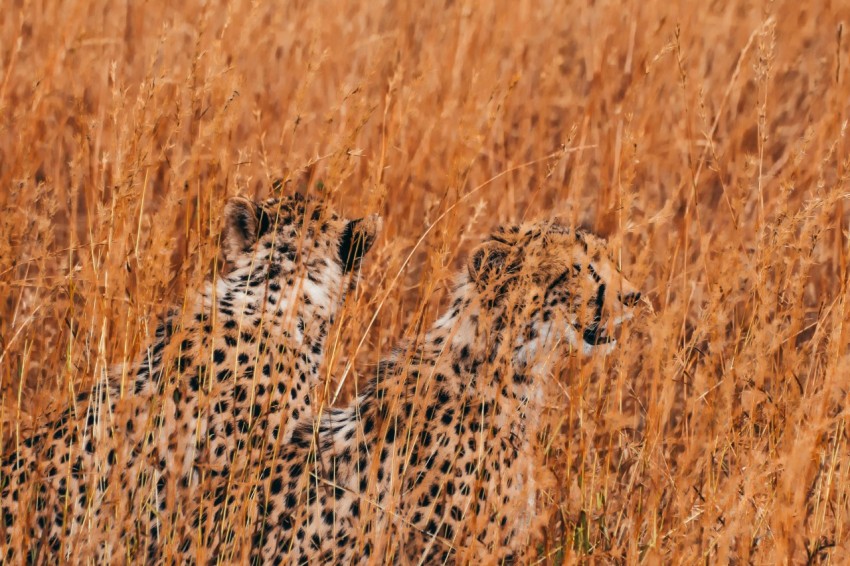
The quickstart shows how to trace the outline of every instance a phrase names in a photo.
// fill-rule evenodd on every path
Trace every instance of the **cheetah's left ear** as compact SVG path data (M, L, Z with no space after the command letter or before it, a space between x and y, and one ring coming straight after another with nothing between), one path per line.
M243 197L233 197L227 201L224 211L224 224L222 238L222 247L226 261L233 262L271 228L271 221L268 215L262 208L252 201Z
M382 218L375 213L366 217L348 222L343 230L339 244L339 255L344 274L358 267L362 258L370 249L382 227Z

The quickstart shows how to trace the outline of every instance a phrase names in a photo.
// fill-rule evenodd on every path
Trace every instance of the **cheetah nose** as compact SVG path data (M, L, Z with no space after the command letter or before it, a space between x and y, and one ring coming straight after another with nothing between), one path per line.
M635 306L641 297L641 292L630 292L624 295L618 293L618 297L621 302L627 306L631 307Z

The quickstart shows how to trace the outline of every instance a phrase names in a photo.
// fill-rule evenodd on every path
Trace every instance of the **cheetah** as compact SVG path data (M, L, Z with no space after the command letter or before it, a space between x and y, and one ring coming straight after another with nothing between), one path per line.
M572 354L609 353L617 343L612 331L635 313L641 295L608 254L605 239L552 220L499 229L474 250L456 285L449 308L420 339L405 343L377 366L369 384L347 407L332 409L314 423L302 421L289 441L265 466L264 479L235 504L251 506L243 541L210 539L210 546L223 549L228 544L251 546L252 564L396 563L407 564L526 562L525 552L550 518L538 495L554 481L542 461L540 439L544 402L556 360ZM202 505L196 516L211 516L213 510Z
M316 200L297 195L257 202L236 196L225 204L221 248L230 273L211 282L180 311L171 310L159 324L154 339L124 380L118 375L102 375L74 404L3 456L0 471L0 562L127 562L173 560L197 533L180 520L188 499L203 498L198 486L217 486L243 481L271 445L289 443L298 422L309 419L315 405L316 386L324 381L319 372L329 331L348 291L355 285L361 260L373 244L382 224L377 215L350 221Z

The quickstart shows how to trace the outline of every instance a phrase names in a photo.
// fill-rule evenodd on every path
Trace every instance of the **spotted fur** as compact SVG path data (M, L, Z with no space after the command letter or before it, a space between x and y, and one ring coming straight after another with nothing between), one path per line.
M204 497L199 485L222 494L228 486L246 479L276 446L289 444L297 422L311 419L317 387L323 382L319 372L330 327L349 287L354 284L361 257L371 247L381 223L377 216L347 221L322 204L296 196L257 203L241 198L230 199L225 207L222 249L232 269L188 302L184 312L170 311L156 330L155 339L123 380L119 375L98 377L91 391L79 396L75 404L2 457L0 472L0 562L55 563L59 560L111 562L184 561L178 557L190 549L198 529L185 515L190 502Z
M610 352L616 341L607 333L630 316L640 296L609 257L605 241L587 232L575 231L552 221L500 229L473 252L447 311L420 340L406 343L376 368L369 386L347 407L330 411L316 423L305 421L276 455L270 455L262 473L262 482L245 489L230 504L234 513L244 510L246 532L233 538L213 536L203 544L222 556L252 557L252 563L320 564L383 563L418 564L527 561L526 551L549 516L539 493L553 481L540 456L541 415L555 360L574 353ZM220 507L202 504L198 515L209 519Z

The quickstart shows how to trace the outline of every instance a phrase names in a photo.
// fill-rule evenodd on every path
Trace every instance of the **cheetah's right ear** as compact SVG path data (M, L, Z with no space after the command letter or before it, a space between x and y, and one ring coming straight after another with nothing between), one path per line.
M383 222L380 216L375 213L366 217L348 222L344 228L340 238L339 247L339 254L344 274L358 268L363 257L373 244L382 228Z
M224 223L222 239L222 244L225 260L232 263L263 235L269 230L271 222L269 216L262 208L252 201L243 197L233 197L228 200L224 209Z
M473 250L467 265L470 281L476 283L479 289L483 289L490 282L499 278L502 274L515 271L519 265L506 265L511 249L510 245L495 240L491 240L482 243Z

